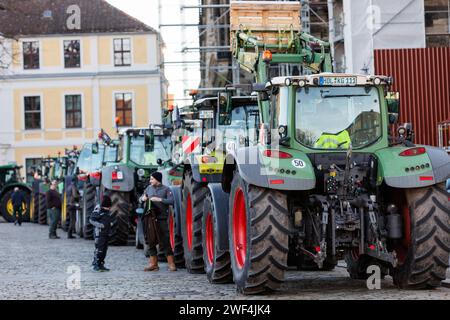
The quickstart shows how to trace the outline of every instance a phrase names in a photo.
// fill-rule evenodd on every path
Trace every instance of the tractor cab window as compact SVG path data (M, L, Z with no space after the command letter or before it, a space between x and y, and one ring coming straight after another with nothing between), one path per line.
M18 181L19 179L18 172L14 169L7 169L9 170L4 170L0 171L0 184L3 185L13 183Z
M106 146L105 147L105 151L103 163L112 163L117 161L118 155L118 146L114 145L108 145Z
M249 145L255 145L257 142L259 127L259 109L257 105L246 105L233 108L231 113L230 120L229 124L225 126L221 126L226 140L235 139L237 144L241 144L236 140L241 137L248 137L247 141Z
M156 135L155 138L154 152L157 160L160 159L164 161L167 161L171 159L172 148L171 137L172 136Z
M339 149L362 148L376 142L381 136L381 129L380 98L377 88L373 87L313 87L311 88L299 88L296 93L296 137L299 142L308 147L316 149Z
M145 166L156 165L156 159L154 151L155 145L155 137L152 130L147 130L138 134L134 134L130 136L130 160L135 163L139 165Z
M55 178L59 178L62 177L63 174L62 169L63 169L61 164L60 160L56 160L54 163L54 176Z

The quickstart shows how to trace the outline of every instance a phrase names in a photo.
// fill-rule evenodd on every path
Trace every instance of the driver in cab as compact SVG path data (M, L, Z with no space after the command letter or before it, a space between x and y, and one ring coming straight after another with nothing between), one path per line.
M340 130L343 124L347 122L344 114L335 108L331 107L330 103L326 99L322 99L322 100L317 106L317 120L324 122L329 122L329 131L336 133L322 132L321 136L317 140L314 145L314 148L323 149L347 149L350 147L351 139L349 133L346 129Z

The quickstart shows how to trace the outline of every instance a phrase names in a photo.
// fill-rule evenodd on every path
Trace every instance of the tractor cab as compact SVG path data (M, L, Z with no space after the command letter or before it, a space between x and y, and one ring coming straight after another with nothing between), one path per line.
M20 183L22 182L22 178L20 174L20 169L23 167L13 164L9 164L11 165L0 166L0 190L4 188L5 186L16 183Z
M306 152L345 151L349 149L358 150L369 148L378 149L388 146L389 140L387 135L389 123L395 123L398 116L398 109L391 108L395 101L387 99L387 88L392 83L392 79L387 77L339 74L323 74L293 77L281 77L273 79L267 87L271 94L271 106L267 120L270 129L278 131L278 136L272 136L272 141L278 142L282 145L295 147Z

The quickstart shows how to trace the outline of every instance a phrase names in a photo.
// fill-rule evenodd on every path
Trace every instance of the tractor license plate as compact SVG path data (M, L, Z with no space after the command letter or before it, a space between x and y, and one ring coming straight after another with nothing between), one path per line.
M357 78L355 77L321 77L320 76L319 81L320 86L355 86L357 83Z

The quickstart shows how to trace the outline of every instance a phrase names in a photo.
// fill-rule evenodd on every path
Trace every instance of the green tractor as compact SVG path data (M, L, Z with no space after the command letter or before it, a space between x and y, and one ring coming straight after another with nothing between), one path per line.
M231 271L226 268L225 273L219 272L214 273L210 267L213 256L213 240L211 232L215 219L222 219L224 229L221 231L227 230L226 212L227 206L212 207L213 197L217 201L225 201L228 196L221 188L222 173L227 149L246 146L254 145L258 139L259 121L259 113L256 95L250 96L242 96L232 95L237 88L229 88L225 92L220 92L215 96L196 99L193 106L201 123L201 129L191 137L191 144L198 144L198 152L190 152L188 139L185 139L184 150L187 154L184 161L181 197L175 199L181 203L175 205L180 207L178 220L181 227L181 237L183 241L183 249L186 268L191 273L202 273L206 271L209 281L216 283L223 283L230 281ZM218 232L221 236L216 240L217 246L217 258L224 266L229 264L228 244L227 237L223 232Z
M75 169L75 173L77 176L77 185L81 195L80 208L76 214L76 218L75 229L78 236L88 240L94 239L94 228L89 222L89 218L99 200L99 195L101 183L101 173L102 167L108 163L117 161L117 145L115 140L111 140L103 130L99 136L100 143L97 141L93 143L89 143L85 144L80 152Z
M214 208L227 207L228 226L220 225L224 219L216 219L210 229L212 249L211 267L216 271L230 268L238 291L248 295L279 289L289 265L314 266L318 269L333 269L338 260L345 259L350 277L357 279L366 279L368 266L377 266L383 276L389 274L400 288L420 289L440 286L449 265L450 241L450 215L449 194L445 188L445 182L450 176L450 163L448 155L442 149L414 144L412 126L408 124L399 127L397 136L391 136L391 126L397 122L399 109L399 94L389 92L393 79L385 76L332 73L330 47L328 43L291 29L287 32L246 28L245 23L236 23L232 32L233 54L243 68L254 73L257 83L260 126L258 144L228 148L222 171L221 188L229 196L225 199L212 199ZM228 237L231 264L224 266L217 255L220 249L217 239ZM282 66L293 70L308 69L313 74L272 77L272 71ZM194 212L197 199L191 199ZM275 39L275 44L260 39Z
M22 207L23 217L24 221L30 221L31 188L27 184L23 183L23 179L21 178L20 171L22 167L15 164L10 164L6 165L0 166L0 209L2 217L8 222L14 222L15 220L11 196L17 186L25 196L26 200L26 204Z
M137 237L136 245L143 244L142 236L136 236L136 231L137 223L140 221L135 214L138 204L138 199L143 193L148 183L149 179L151 173L165 167L165 163L171 163L171 151L172 147L171 140L171 130L157 125L150 125L150 128L140 128L124 129L119 133L118 152L117 162L111 162L101 168L101 182L100 195L107 193L110 195L113 204L111 211L114 217L114 223L112 228L111 241L111 245L127 245L131 235Z
M69 205L68 201L71 190L72 184L72 180L76 173L76 166L79 155L79 150L75 147L71 150L65 149L65 155L59 159L59 161L61 168L61 172L60 185L59 189L61 190L62 198L61 221L61 228L65 231L67 231L70 223L69 212Z
M56 178L55 174L60 174L60 172L56 172L54 166L58 158L47 156L49 157L42 159L40 171L42 174L39 179L35 179L33 186L33 190L36 190L36 197L38 201L38 209L37 222L42 225L47 225L49 222L47 215L47 210L46 193L50 188L51 181ZM60 171L60 166L57 164L57 170Z

